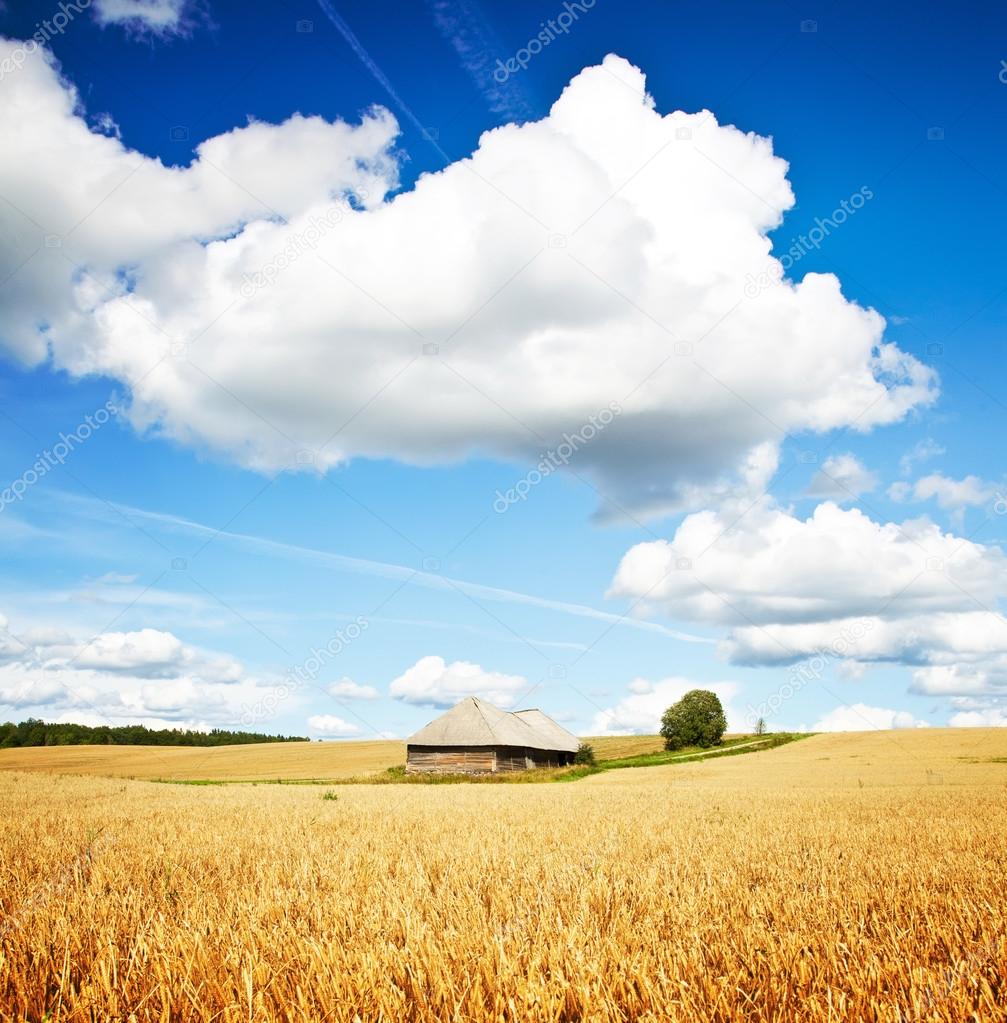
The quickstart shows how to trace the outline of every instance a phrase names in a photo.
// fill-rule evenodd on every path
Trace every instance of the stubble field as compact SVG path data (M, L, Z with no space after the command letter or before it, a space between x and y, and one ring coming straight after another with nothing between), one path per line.
M572 783L522 786L184 786L43 773L0 772L4 841L0 850L0 1006L4 1019L98 1020L569 1021L950 1021L1007 1019L1007 848L1007 731L924 731L818 736L779 749L709 762L610 772Z

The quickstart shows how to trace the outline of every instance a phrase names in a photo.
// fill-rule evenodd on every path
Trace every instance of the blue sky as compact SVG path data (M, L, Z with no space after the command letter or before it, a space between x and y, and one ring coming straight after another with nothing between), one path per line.
M8 4L0 15L6 58L0 86L7 150L0 164L0 472L6 491L0 518L0 716L250 727L334 739L405 735L469 691L555 713L575 732L655 731L660 710L692 685L717 688L739 728L759 712L776 728L1007 724L1007 624L1003 617L1007 493L1000 445L1007 392L1003 359L1007 22L993 4L948 5L920 17L917 5L557 3L297 3L286 6L96 0L83 5ZM99 425L41 472L33 465L90 418ZM563 470L528 476L573 434L577 449ZM46 52L22 42L42 30Z

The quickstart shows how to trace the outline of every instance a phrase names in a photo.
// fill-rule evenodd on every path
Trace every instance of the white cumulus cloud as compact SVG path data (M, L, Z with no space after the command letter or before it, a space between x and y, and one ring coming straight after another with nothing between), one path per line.
M448 707L467 697L476 696L503 707L512 706L519 695L530 688L528 680L520 676L488 671L473 662L457 661L448 664L441 656L426 656L419 660L391 683L390 692L393 697L408 703L440 707Z
M347 738L357 736L361 730L358 726L348 722L334 715L315 715L308 718L308 726L311 733L326 738Z
M321 471L355 457L392 458L414 464L442 463L477 455L530 461L615 400L624 411L577 454L578 466L629 507L645 513L686 505L746 469L753 451L795 430L867 429L899 419L937 396L934 372L885 339L882 317L844 298L834 275L809 273L797 284L783 278L749 299L745 284L771 261L769 233L794 202L784 163L767 139L720 123L709 113L657 112L641 72L616 56L576 76L542 121L488 131L473 154L397 193L396 121L378 108L354 125L295 115L278 126L255 122L202 142L187 167L169 167L89 128L78 96L40 51L0 84L0 131L12 142L0 152L0 228L9 242L1 271L9 277L0 343L23 362L115 378L127 390L132 425L265 469L293 466L306 448Z
M376 688L372 686L359 684L348 678L344 678L328 687L329 694L341 700L374 700L379 698L380 694Z
M888 489L888 497L897 503L913 500L920 502L935 500L939 507L950 512L951 521L960 527L963 521L965 510L970 507L977 507L988 504L997 507L1004 502L997 485L974 475L968 475L958 480L940 473L931 473L912 483L905 481L895 481Z
M928 727L928 723L916 718L909 712L871 706L861 703L838 706L818 720L812 727L811 731L828 732L864 731L921 728Z
M999 547L978 543L942 530L927 518L879 524L862 512L825 502L803 519L766 496L739 513L738 503L685 517L672 539L639 543L622 558L609 594L633 599L636 610L662 611L673 618L721 625L724 630L720 651L734 663L756 666L791 664L819 654L847 662L846 677L862 675L864 666L888 661L913 667L912 689L930 695L994 694L1007 692L1007 620L997 611L1007 592L1007 561Z
M739 518L733 509L700 511L685 518L671 540L648 541L632 548L621 560L609 595L630 597L661 608L673 617L738 626L820 622L879 613L881 608L901 617L911 613L974 609L976 600L994 601L1007 582L1007 564L1001 551L946 533L927 519L879 524L858 509L844 509L829 501L819 505L807 519L799 518L766 497Z
M188 644L170 632L149 628L128 632L106 632L90 639L50 624L37 624L24 630L10 631L5 618L0 617L0 716L29 715L54 720L112 724L142 723L152 727L235 727L248 707L259 705L275 691L268 682L248 675L238 660Z

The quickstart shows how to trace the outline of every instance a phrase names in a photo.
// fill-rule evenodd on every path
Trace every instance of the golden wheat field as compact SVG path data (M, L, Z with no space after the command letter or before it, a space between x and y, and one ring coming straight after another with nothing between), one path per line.
M0 852L0 1003L4 1019L103 1020L560 1021L983 1021L1007 1019L1007 731L925 731L815 736L775 750L707 762L613 771L572 783L493 786L189 786L32 772L0 772L4 840Z
M334 779L386 769L405 762L405 743L389 740L374 741L270 743L204 748L197 747L125 746L110 745L29 747L0 750L0 770L36 771L139 779L256 781L261 780Z

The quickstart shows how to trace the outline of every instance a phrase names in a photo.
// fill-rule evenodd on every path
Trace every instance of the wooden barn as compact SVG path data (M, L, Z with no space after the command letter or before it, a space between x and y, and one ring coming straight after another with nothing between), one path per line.
M580 741L537 708L509 713L475 697L470 696L408 738L406 773L489 773L561 766L572 763Z

